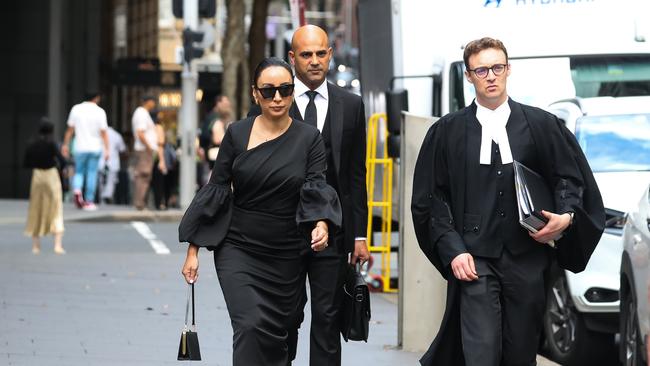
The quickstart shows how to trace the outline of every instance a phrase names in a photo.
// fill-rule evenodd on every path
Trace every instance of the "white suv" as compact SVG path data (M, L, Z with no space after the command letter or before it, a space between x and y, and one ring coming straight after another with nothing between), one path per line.
M587 158L600 190L607 213L607 221L605 231L585 270L579 274L552 268L549 275L546 310L544 320L545 348L551 358L564 365L587 365L606 360L616 361L615 335L619 330L619 277L624 214L635 207L640 196L650 180L650 97L597 97L566 100L551 104L548 109L566 123L567 127L574 133Z
M621 336L622 340L620 350L621 360L625 366L634 366L647 365L647 357L650 344L647 337L650 332L650 308L649 303L650 287L650 184L645 191L636 209L627 214L623 237L624 249L621 265Z

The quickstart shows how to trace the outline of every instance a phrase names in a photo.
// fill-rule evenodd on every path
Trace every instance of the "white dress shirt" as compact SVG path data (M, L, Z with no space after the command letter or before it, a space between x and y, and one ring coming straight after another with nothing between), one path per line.
M324 81L319 87L314 90L317 94L314 100L317 112L317 129L322 132L328 111L328 100L329 102L328 94L327 81ZM305 111L309 101L309 96L305 93L310 90L304 83L297 78L294 81L295 86L294 90L295 100L297 106L304 119L305 115Z
M145 145L138 136L138 131L143 131L145 135L145 138L149 146L155 151L158 147L158 139L155 128L155 124L148 110L141 106L139 106L134 112L132 118L132 127L134 138L134 151L145 151L146 147Z
M109 160L105 162L105 159L100 159L99 166L100 171L103 170L105 165L108 166L109 171L116 172L120 171L120 153L126 151L126 147L123 139L121 135L115 130L109 126L107 131L108 135L109 147Z
M86 101L76 105L71 109L67 123L67 125L74 128L75 138L74 147L74 151L78 153L93 153L102 152L103 146L103 142L101 136L101 131L105 131L108 127L106 114L103 109L93 102Z
M476 101L477 106L476 117L482 127L482 132L480 152L480 165L491 165L492 141L499 145L500 149L502 164L509 164L513 162L513 159L506 128L506 125L511 113L508 102L507 100L494 110L489 109L481 105Z

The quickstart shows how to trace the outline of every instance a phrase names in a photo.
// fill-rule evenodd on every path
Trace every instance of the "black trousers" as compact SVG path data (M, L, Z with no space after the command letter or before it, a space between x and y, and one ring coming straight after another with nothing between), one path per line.
M170 170L168 170L167 174L163 174L158 167L157 160L154 163L152 175L151 187L153 191L154 197L155 208L158 209L164 206L168 206L168 202L171 195L172 190L173 186L173 172Z
M301 283L305 284L305 278L308 277L311 300L310 361L309 366L341 366L341 360L340 323L339 314L342 298L342 286L347 260L347 254L341 253L338 249L339 245L343 245L338 237L336 245L330 245L326 250L316 253L310 250L303 257L303 266ZM307 301L307 291L304 285L299 307L296 312L295 325L288 333L289 360L295 359L298 339L298 329L304 318L304 308Z
M472 282L461 281L460 300L461 336L466 366L536 366L536 355L541 329L545 301L544 272L548 264L548 258L543 251L533 251L514 257L505 249L500 258L493 259L474 257L479 279Z

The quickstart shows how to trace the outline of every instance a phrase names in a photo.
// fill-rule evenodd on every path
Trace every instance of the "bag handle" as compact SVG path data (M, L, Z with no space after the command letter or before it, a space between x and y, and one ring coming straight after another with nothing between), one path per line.
M196 327L195 320L195 304L194 287L194 283L188 285L188 292L186 305L185 320L185 328L187 331L188 327L189 309L190 302L190 298L191 296L192 312L192 328L194 331Z

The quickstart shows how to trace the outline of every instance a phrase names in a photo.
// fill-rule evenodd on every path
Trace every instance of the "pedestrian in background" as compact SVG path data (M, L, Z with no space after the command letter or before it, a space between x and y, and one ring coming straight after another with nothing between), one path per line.
M126 152L126 146L122 137L116 130L109 126L108 128L109 152L109 158L100 160L100 171L103 171L104 177L101 192L101 201L108 204L113 204L115 188L118 182L118 175L121 166L120 162L122 153Z
M165 210L167 207L169 196L169 189L167 185L166 177L168 173L167 159L165 157L166 134L160 118L160 113L155 109L151 114L154 122L157 139L157 148L154 157L152 181L151 182L154 198L154 205L157 210Z
M424 366L514 366L535 365L546 295L544 275L552 256L560 256L568 247L572 254L564 264L574 271L583 270L603 231L605 215L601 197L586 159L572 133L553 115L541 109L518 103L509 98L506 87L511 70L506 49L501 40L483 38L468 43L464 49L465 78L474 86L476 98L470 106L442 117L429 130L422 145L414 172L412 210L415 230L420 247L448 283L445 314L434 342L420 361ZM554 194L554 212L541 211L549 222L534 234L520 226L513 165L515 160L540 174ZM545 243L561 238L554 249Z
M44 116L40 121L37 135L29 144L26 150L23 167L32 169L28 215L25 234L32 238L32 253L39 254L41 250L40 237L50 234L54 234L54 251L57 255L66 253L61 242L64 230L62 202L62 189L59 170L65 167L66 162L53 138L54 125Z
M289 328L294 326L293 315L300 300L305 280L300 276L303 251L324 251L328 246L328 233L341 225L341 209L335 190L325 182L326 157L324 145L317 128L296 121L288 115L293 99L293 77L291 67L280 58L266 58L255 68L251 95L261 107L261 115L235 122L226 130L210 181L197 194L188 208L179 227L179 240L189 243L182 273L189 284L197 280L199 246L207 247L214 251L214 262L233 328L233 366L265 365L270 366L286 366L289 361L287 340Z
M154 109L156 105L156 99L152 96L147 95L142 97L141 104L134 112L132 118L132 129L134 136L134 150L135 158L134 181L133 204L137 210L143 210L146 206L146 199L152 175L154 156L158 154L158 136L154 122L150 114Z
M102 149L106 160L110 158L109 146L107 130L108 127L106 113L99 105L102 96L97 92L88 92L85 101L76 105L71 109L67 123L68 126L61 151L65 158L70 158L70 143L74 135L74 154L75 170L73 180L73 186L74 202L78 208L86 210L97 210L94 203L98 177L98 169L99 161L102 156ZM85 190L82 195L82 188L85 184Z
M220 95L215 98L215 105L212 111L207 116L201 129L200 144L209 167L212 170L222 140L225 134L226 129L233 118L233 113L230 101L227 96Z
M134 153L133 149L134 143L134 138L133 133L129 132L121 132L120 134L125 143L126 151L122 154L120 154L120 169L118 173L118 181L116 185L114 194L115 204L129 205L132 204L132 192L131 185L134 179Z

